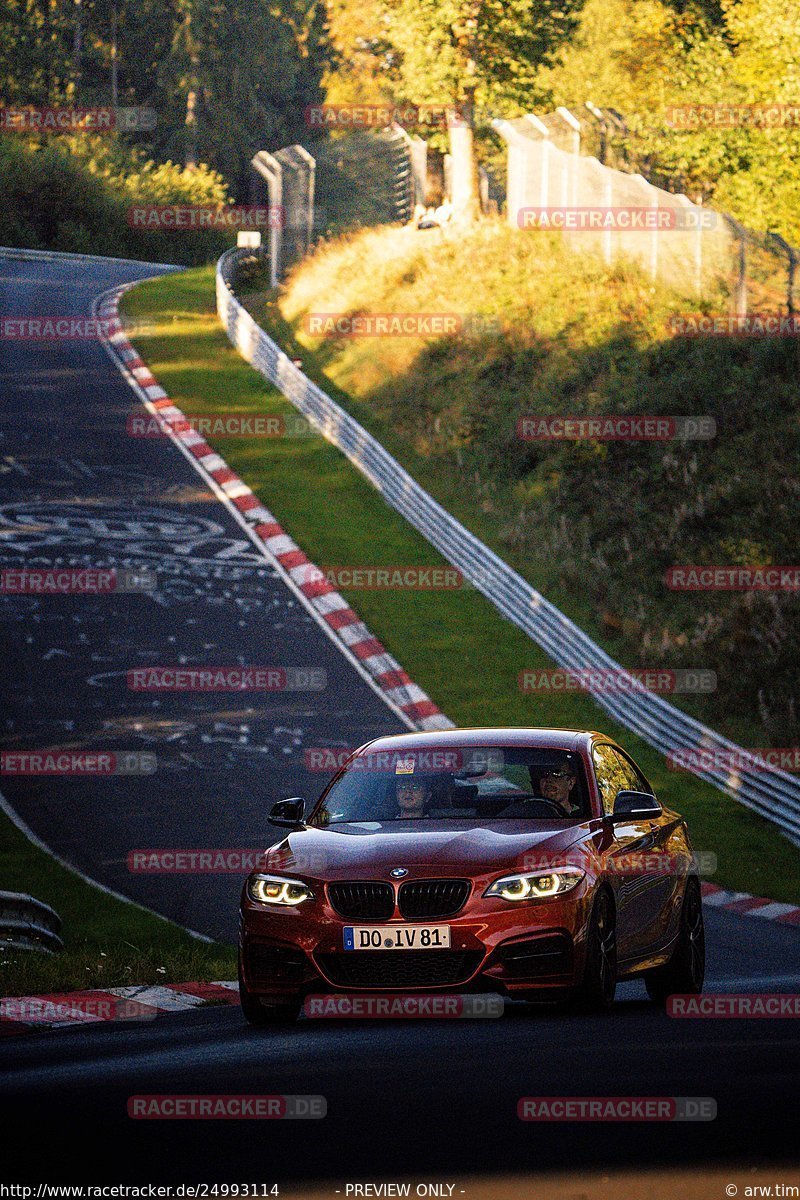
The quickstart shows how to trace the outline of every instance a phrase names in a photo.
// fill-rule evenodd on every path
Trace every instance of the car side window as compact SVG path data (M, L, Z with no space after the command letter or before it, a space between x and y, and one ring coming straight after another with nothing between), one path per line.
M627 770L623 766L623 762L615 752L612 746L605 744L594 744L592 754L596 777L602 801L604 813L609 814L613 811L614 801L618 792L629 787Z
M638 791L653 795L653 789L632 761L622 752L618 748L613 748L614 755L621 760L631 782L625 784L626 789Z

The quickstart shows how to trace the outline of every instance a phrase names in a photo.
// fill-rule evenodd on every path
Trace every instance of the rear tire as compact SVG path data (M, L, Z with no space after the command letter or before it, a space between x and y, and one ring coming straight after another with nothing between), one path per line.
M613 1005L617 980L616 932L613 902L607 891L601 891L594 902L587 932L586 962L583 981L576 993L575 1000L583 1010L593 1012L608 1012Z
M241 1010L248 1023L260 1027L279 1024L291 1024L297 1019L301 1007L299 1002L279 1003L269 1003L267 998L263 998L250 992L244 983L240 965L239 970L239 993Z
M682 905L678 940L668 963L645 974L645 982L650 998L657 1003L664 1004L670 995L678 994L699 995L703 989L705 969L705 939L700 886L696 878L689 877Z

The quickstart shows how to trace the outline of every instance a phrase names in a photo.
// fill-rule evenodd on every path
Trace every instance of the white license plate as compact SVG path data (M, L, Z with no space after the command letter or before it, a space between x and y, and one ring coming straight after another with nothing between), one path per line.
M450 947L450 927L446 925L419 926L411 924L390 926L352 926L344 928L344 950L426 950L446 949Z

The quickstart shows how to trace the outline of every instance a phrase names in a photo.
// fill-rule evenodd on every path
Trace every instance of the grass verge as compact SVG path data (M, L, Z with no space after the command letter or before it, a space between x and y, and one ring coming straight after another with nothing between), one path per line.
M7 997L119 986L236 978L235 950L230 946L200 942L178 926L100 891L60 864L30 841L4 813L0 813L0 874L3 890L27 893L55 908L63 920L64 951L54 956L5 947L0 950L0 996Z
M410 674L458 724L600 728L621 741L641 764L662 800L688 817L696 850L716 852L719 870L711 882L788 901L800 902L800 863L795 849L770 825L712 787L687 774L669 771L661 755L609 719L588 696L578 693L554 695L520 693L517 681L521 667L552 668L550 660L481 596L470 590L427 592L343 591L349 601ZM298 438L235 438L209 439L318 565L438 564L442 561L425 540L393 511L335 448L317 436ZM136 338L137 347L162 385L187 415L206 416L227 413L291 415L296 410L239 357L227 340L216 318L213 269L204 268L143 284L125 295L124 314L147 325L150 333Z

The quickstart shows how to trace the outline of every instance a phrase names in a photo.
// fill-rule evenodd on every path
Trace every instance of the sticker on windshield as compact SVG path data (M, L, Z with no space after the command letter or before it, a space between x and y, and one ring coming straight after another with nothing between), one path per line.
M410 757L404 759L398 758L396 762L395 773L399 775L402 774L414 774L415 762L414 758Z

